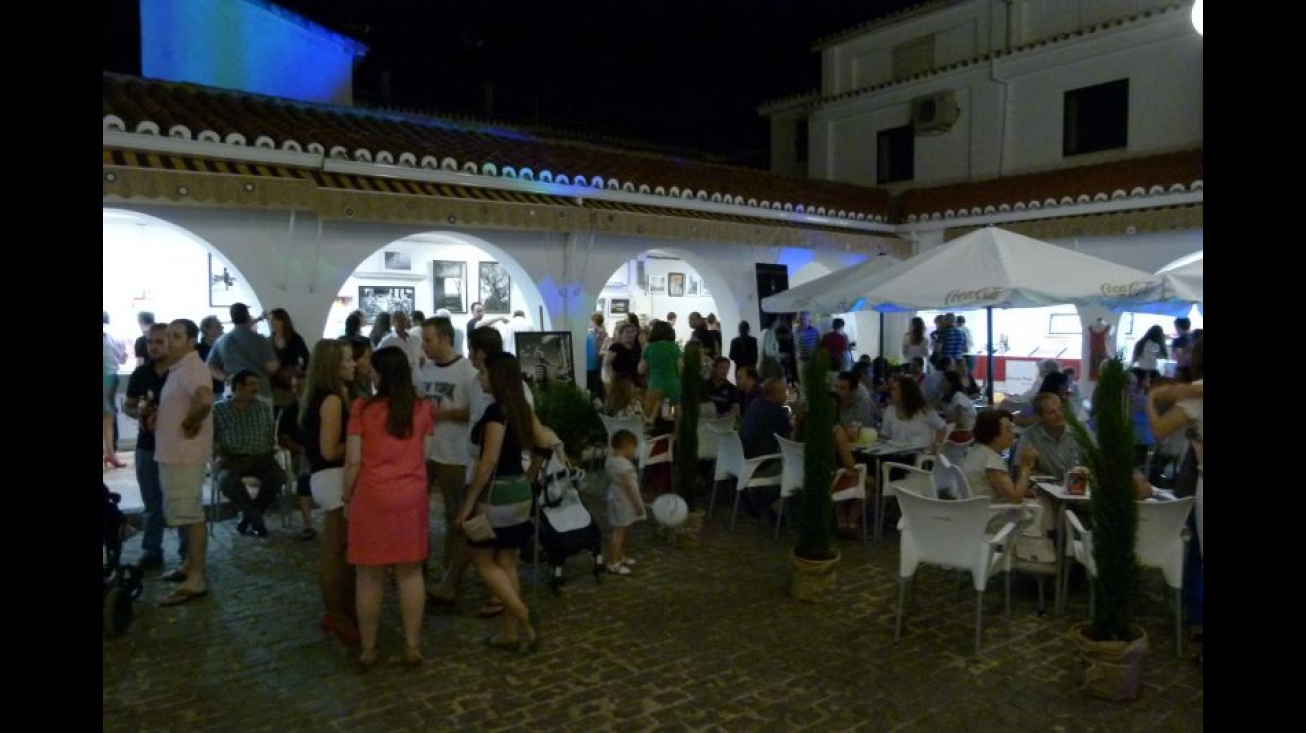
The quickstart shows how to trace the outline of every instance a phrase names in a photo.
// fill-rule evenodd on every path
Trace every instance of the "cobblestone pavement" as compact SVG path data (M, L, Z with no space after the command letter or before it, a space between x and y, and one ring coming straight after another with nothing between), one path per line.
M320 630L321 604L315 574L318 541L298 541L272 517L270 539L239 536L232 518L220 523L210 544L210 595L177 608L157 607L169 588L151 572L127 634L103 642L103 730L108 731L683 731L1200 731L1203 727L1203 669L1189 658L1176 659L1161 579L1148 573L1147 597L1140 612L1150 643L1140 699L1126 704L1096 700L1078 688L1079 661L1065 633L1087 615L1087 590L1077 577L1065 618L1039 616L1033 579L1013 577L1011 631L1002 623L1001 578L987 592L982 656L973 656L974 594L944 570L923 568L915 581L901 643L893 643L898 542L891 530L881 545L842 540L836 591L826 604L802 604L789 598L788 540L772 541L772 525L742 515L733 534L720 502L696 549L676 549L650 525L637 525L629 553L640 560L632 576L593 579L584 555L572 556L560 597L549 593L543 567L535 601L542 614L543 649L529 657L488 650L479 643L493 623L475 615L488 594L471 569L454 608L427 611L423 648L428 664L414 671L401 667L402 638L393 587L387 589L380 636L384 663L364 674L356 670L353 654ZM534 572L527 563L521 577L529 600ZM605 530L601 501L590 498L588 503ZM135 537L125 545L128 563L140 549ZM165 550L174 557L175 536L169 533Z

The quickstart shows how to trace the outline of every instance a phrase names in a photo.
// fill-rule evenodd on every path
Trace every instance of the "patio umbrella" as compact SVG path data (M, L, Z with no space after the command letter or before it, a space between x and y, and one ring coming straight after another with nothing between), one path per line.
M785 313L801 311L824 313L843 313L866 309L858 301L862 299L864 291L860 284L877 273L899 262L882 254L851 267L836 271L817 279L764 298L761 305L765 311L771 313ZM884 321L882 313L879 320L879 355L883 356L883 339Z
M1162 280L1162 300L1153 303L1112 305L1113 309L1119 311L1139 312L1178 316L1186 316L1194 303L1200 308L1203 302L1203 253L1198 253L1195 258L1177 265L1160 270L1157 274Z
M982 228L880 271L860 283L867 307L881 311L912 311L926 309L987 309L989 324L986 393L991 403L993 395L992 332L992 309L1038 307L1063 304L1144 303L1161 299L1161 277L992 226Z

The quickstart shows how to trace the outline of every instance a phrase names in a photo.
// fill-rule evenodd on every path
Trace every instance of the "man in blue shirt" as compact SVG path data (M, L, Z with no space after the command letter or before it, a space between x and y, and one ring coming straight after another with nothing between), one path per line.
M591 323L587 332L586 343L586 386L592 399L606 400L605 391L601 376L602 363L601 350L608 337L603 327L604 317L602 313L595 312L591 317Z

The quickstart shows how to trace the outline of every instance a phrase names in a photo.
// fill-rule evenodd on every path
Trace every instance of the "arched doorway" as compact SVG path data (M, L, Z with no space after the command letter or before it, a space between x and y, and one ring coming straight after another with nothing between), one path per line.
M677 341L688 341L692 334L689 315L697 312L703 317L714 316L727 346L736 331L740 316L735 298L716 269L693 253L675 248L658 248L645 251L617 268L604 284L594 305L595 311L603 314L610 333L616 321L623 320L630 314L636 315L643 327L653 320L669 320L673 313Z
M343 333L347 316L357 309L365 312L364 333L370 327L377 313L402 308L408 312L419 311L426 317L432 317L442 309L448 310L453 324L464 336L472 316L472 304L482 302L487 324L501 319L508 321L519 311L531 330L551 330L552 317L536 282L514 258L489 241L465 233L433 231L412 234L384 245L365 257L339 287L324 326L323 336L334 337Z

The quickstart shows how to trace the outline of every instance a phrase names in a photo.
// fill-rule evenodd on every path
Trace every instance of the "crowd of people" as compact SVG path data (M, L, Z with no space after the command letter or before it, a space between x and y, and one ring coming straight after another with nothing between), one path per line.
M487 319L477 303L465 330L454 325L446 310L431 318L396 310L364 334L362 313L350 314L344 334L308 345L283 308L266 313L270 335L261 335L246 304L230 306L230 332L217 317L157 323L145 312L122 410L139 422L133 465L144 505L140 566L162 569L164 527L177 528L180 565L159 576L176 587L162 602L172 606L207 596L205 514L201 492L207 475L240 513L237 533L258 539L270 535L263 515L288 483L294 485L302 525L297 537L314 540L313 506L323 513L318 573L324 630L359 651L358 664L368 669L380 660L379 615L387 577L395 578L403 627L405 664L422 665L422 619L425 606L456 601L467 566L473 565L493 598L479 612L500 622L484 642L488 647L530 653L540 642L539 617L523 600L518 571L521 550L533 537L530 484L553 452L557 438L538 418L519 361L506 347L525 317ZM915 317L903 341L901 365L867 356L856 359L840 318L822 335L806 313L778 318L756 338L745 321L726 349L714 314L687 316L702 357L702 415L735 419L746 458L779 453L776 437L804 438L804 402L830 398L837 411L834 439L839 467L852 470L864 427L892 440L937 452L947 441L970 446L961 462L972 492L1013 504L1032 500L1031 475L1060 476L1083 461L1066 419L1083 411L1070 372L1049 359L1023 413L978 408L964 320L941 314L932 333ZM603 413L667 430L681 396L685 351L676 338L674 312L644 327L631 315L609 334L597 312L586 335L587 389ZM1137 343L1131 363L1137 425L1148 443L1183 433L1196 473L1198 546L1202 539L1202 336L1177 319L1178 335L1168 344L1151 330ZM611 527L607 572L632 575L628 527L647 517L635 468L636 435L622 430L610 437L607 497ZM116 371L128 352L109 335L105 314L105 464L125 467L114 452ZM833 366L829 390L812 396L794 391L818 349L825 349ZM446 529L439 567L430 570L430 500L440 499ZM853 537L865 515L861 502L847 502L838 510L840 532ZM775 497L749 492L744 510L774 520ZM483 515L494 530L490 538L468 536L463 528ZM1176 377L1161 376L1156 361L1175 355ZM867 496L875 496L876 476L867 474Z

